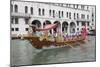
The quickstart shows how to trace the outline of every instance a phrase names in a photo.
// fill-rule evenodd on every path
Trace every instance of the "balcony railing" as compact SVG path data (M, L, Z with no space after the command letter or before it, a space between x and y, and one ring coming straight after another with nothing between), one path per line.
M17 12L19 13L17 13L13 12L12 11L11 16L16 17L20 17L29 18L30 16L30 14L26 13L28 14L22 13Z

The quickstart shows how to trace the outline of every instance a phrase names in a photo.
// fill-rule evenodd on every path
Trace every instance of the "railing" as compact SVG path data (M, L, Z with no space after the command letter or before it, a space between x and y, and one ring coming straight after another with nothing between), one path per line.
M21 13L17 12L19 13L12 12L11 15L11 16L18 17L24 17L29 18L30 16L30 14Z

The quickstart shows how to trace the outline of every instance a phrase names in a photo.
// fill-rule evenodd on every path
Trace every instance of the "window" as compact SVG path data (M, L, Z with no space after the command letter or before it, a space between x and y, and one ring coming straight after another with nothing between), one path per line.
M29 7L25 6L25 13L28 13L28 8Z
M69 8L71 6L69 3Z
M19 31L19 28L15 28L15 31Z
M66 4L66 8L68 5L69 4Z
M92 23L94 20L95 19L92 19Z
M45 15L45 10L43 8L42 13L42 15Z
M31 7L31 14L33 14L33 7Z
M77 12L77 19L79 19L79 14Z
M87 11L89 9L88 5L87 7Z
M51 16L51 10L49 10L49 16Z
M75 4L73 4L73 8L75 8Z
M85 15L83 14L81 14L81 18L84 19L85 19Z
M41 9L40 8L38 9L39 15L41 15Z
M93 22L92 25L94 25Z
M55 17L55 10L53 10L53 17Z
M18 12L18 6L16 5L13 7L15 8L15 12Z
M81 9L84 9L84 5L81 5Z
M13 12L13 5L11 3L11 12Z
M18 18L15 18L15 24L18 24Z
M71 12L69 12L69 19L71 19Z
M93 20L94 17L94 14L92 12L92 22L94 22L94 18Z
M28 19L25 19L25 24L28 24Z
M77 20L77 26L79 26L79 22Z
M94 14L92 12L92 17L94 17Z
M78 9L78 5L77 3L77 7Z
M14 28L11 28L11 31L14 31Z
M87 15L87 19L89 19L89 15Z
M61 18L60 15L60 10L59 13L59 18Z
M14 18L11 18L11 22L13 25L13 22Z
M74 15L74 19L76 19L75 16L75 12Z
M63 4L60 5L63 6Z
M25 28L25 31L28 31L28 28Z
M63 16L63 10L62 12L62 18Z
M79 28L76 29L79 30Z
M88 27L89 26L89 22L87 22Z
M82 26L85 26L85 22L82 22Z
M67 13L67 19L68 17L68 11Z

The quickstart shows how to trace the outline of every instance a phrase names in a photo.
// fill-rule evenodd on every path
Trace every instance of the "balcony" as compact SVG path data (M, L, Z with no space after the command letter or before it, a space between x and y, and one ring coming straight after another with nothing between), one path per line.
M19 13L18 11L18 13L12 12L11 15L13 17L19 17L26 18L30 18L30 14L26 13L28 14L23 13Z

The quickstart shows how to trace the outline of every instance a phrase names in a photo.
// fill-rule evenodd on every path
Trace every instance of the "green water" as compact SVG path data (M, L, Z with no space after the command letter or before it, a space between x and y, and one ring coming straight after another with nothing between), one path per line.
M54 63L73 62L88 61L95 61L95 36L90 36L89 35L88 40L85 44L81 44L81 46L78 46L80 45L73 47L75 48L70 48L66 47L53 49L44 50L40 50L36 49L33 47L32 46L29 42L30 41L24 40L11 40L11 63L12 67L14 65L24 65L39 64L43 64Z

